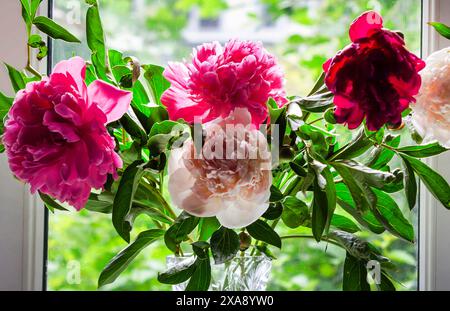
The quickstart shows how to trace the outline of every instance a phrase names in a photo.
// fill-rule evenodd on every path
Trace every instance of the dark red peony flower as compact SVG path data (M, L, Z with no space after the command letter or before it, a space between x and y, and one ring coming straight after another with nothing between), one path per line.
M421 84L421 76L417 73L425 67L425 62L407 50L402 34L388 30L383 28L383 21L381 16L375 12L370 11L363 14L353 22L350 28L350 37L353 43L325 63L323 67L326 74L325 82L330 91L335 95L334 102L336 107L335 116L338 123L347 124L350 129L358 128L365 116L368 129L374 131L380 129L385 123L394 126L399 126L402 122L401 113L409 107L410 102L415 102L414 96L418 94Z

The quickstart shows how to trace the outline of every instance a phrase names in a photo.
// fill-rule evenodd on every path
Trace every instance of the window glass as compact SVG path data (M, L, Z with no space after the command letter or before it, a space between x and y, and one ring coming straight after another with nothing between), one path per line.
M405 34L408 47L416 53L420 54L421 14L421 0L241 0L100 0L101 13L109 47L140 58L141 64L152 63L164 66L170 61L178 61L188 57L193 47L202 43L216 40L222 42L234 38L262 41L267 49L277 56L286 76L286 86L288 94L303 95L307 93L320 73L324 62L349 43L347 31L352 20L365 10L374 9L383 13L386 28L399 29ZM57 211L50 216L48 250L48 290L96 290L98 277L105 265L118 251L127 245L115 232L109 215L97 214L83 210L78 213L65 213ZM342 250L324 243L318 244L313 241L292 240L285 241L282 252L274 253L278 258L274 263L268 290L341 290L344 255ZM157 272L165 269L165 257L170 253L161 242L152 245L142 252L114 284L106 286L106 290L171 290L168 285L160 284L156 279ZM417 282L417 259L415 246L399 240L390 235L374 236L363 232L364 237L383 249L396 264L395 277L404 285L403 290L415 290ZM69 29L80 38L85 38L84 19L86 8L81 0L54 0L54 18ZM90 58L86 45L67 44L56 41L53 48L53 62L68 58L75 53ZM138 218L136 233L146 228L146 218ZM408 209L403 196L396 198L401 208Z

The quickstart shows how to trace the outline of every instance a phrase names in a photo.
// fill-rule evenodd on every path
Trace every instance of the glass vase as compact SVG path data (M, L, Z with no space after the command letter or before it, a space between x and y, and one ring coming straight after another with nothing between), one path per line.
M209 289L211 291L265 291L270 275L272 264L271 259L266 256L262 255L260 256L238 256L225 263L216 265L211 261L211 283ZM184 256L180 257L170 256L167 259L167 265L169 269L178 266L182 266L195 260L193 256ZM189 281L178 284L172 286L173 291L184 291Z

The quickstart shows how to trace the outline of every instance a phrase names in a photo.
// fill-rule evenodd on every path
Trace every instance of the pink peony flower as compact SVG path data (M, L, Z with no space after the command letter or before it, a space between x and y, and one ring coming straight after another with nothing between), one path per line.
M270 96L281 106L287 102L283 88L283 74L276 62L275 58L264 49L261 43L246 41L231 40L223 47L217 42L204 44L193 50L192 63L170 63L163 75L171 82L171 86L162 96L161 101L167 108L171 120L182 118L188 122L193 123L195 117L200 117L204 123L220 117L226 118L235 107L246 107L251 114L253 124L258 125L264 122L268 115L266 104Z
M438 140L443 147L450 148L450 47L449 47L431 54L426 60L427 66L421 73L423 82L419 94L416 98L417 100L416 104L412 105L413 115L412 121L418 131L423 137L425 141Z
M117 177L116 169L122 167L122 161L114 150L115 144L113 138L108 134L105 124L119 119L128 109L132 96L130 92L123 91L101 81L95 81L88 88L84 82L86 66L83 58L76 57L58 63L50 77L44 77L42 81L29 83L24 90L19 91L6 121L3 141L6 148L10 168L17 178L31 185L31 192L41 191L63 202L67 202L79 210L83 208L90 194L91 188L101 188L107 180L107 173Z
M271 156L266 139L263 134L250 124L252 115L244 108L237 108L225 119L220 118L206 124L204 142L201 150L197 150L197 143L191 139L185 142L183 147L171 150L168 169L169 179L168 187L173 203L179 208L199 217L208 217L215 216L224 227L231 228L239 228L247 226L257 220L269 208L270 187L272 182L271 163Z
M370 11L363 14L353 22L350 28L350 38L354 42L324 64L324 70L326 74L325 82L330 91L335 95L334 100L336 107L335 116L338 123L346 123L351 130L357 128L362 122L365 116L368 129L374 131L378 130L386 123L395 126L400 126L402 122L402 113L414 100L414 96L418 93L421 83L421 79L418 72L425 67L425 63L419 58L406 49L404 40L401 34L383 28L383 21L381 16L375 12Z

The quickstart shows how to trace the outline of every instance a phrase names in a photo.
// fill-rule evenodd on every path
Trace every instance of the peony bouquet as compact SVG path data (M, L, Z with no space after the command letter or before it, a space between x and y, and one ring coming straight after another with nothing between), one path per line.
M97 2L90 0L86 19L87 43L93 55L88 62L77 56L58 63L49 75L41 75L29 63L23 72L7 66L16 97L10 98L1 94L3 125L2 143L12 172L20 181L29 184L32 193L38 193L49 210L86 209L94 213L108 213L117 232L129 245L110 261L99 277L99 286L114 282L135 257L148 245L160 239L174 255L168 262L168 269L158 275L159 281L189 290L227 289L264 289L256 286L266 271L260 266L274 258L270 248L281 248L284 239L309 238L339 246L346 251L343 286L347 290L395 290L395 282L391 274L393 265L383 252L362 238L361 232L388 233L414 244L414 227L395 200L400 196L405 197L411 211L416 205L419 179L446 208L450 209L450 189L447 181L420 160L443 153L449 145L449 87L450 55L448 49L432 55L427 63L406 49L402 33L385 29L380 15L372 11L364 13L353 22L349 30L351 43L323 64L323 72L308 96L291 96L285 93L283 72L276 59L260 43L235 39L223 43L206 43L194 48L190 61L169 63L166 68L150 64L141 64L139 60L106 47ZM36 15L36 2L21 1L28 34L33 26L54 39L76 42L77 38L51 20ZM45 42L37 34L29 36L28 49L38 49L38 58L44 58L47 51ZM148 218L148 230L138 233L133 230L133 221L142 214ZM401 140L400 131L405 127L415 140L426 139L417 144ZM369 285L368 266L378 265L379 273ZM225 279L215 276L214 270L221 265L227 270ZM277 229L282 224L289 229L290 235L280 236ZM341 133L351 130L351 140L342 140ZM251 269L259 280L248 280Z

